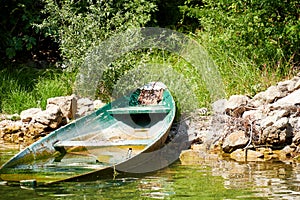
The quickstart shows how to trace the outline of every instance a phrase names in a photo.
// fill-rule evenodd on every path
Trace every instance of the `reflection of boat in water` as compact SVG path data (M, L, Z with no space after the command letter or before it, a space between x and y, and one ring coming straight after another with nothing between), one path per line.
M132 172L147 162L147 153L152 152L160 148L165 142L175 115L175 103L169 91L164 84L157 82L153 82L146 85L127 96L122 97L92 113L69 124L51 133L45 137L31 145L13 157L0 168L0 176L1 180L16 181L31 179L46 183L67 180L80 180L81 178L92 177L96 179L107 176L111 177L115 170L121 170Z

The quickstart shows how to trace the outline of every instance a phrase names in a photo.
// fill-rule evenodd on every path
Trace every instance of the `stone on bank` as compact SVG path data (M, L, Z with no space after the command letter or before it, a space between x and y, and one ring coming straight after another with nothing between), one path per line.
M210 116L210 125L204 128L210 136L203 137L204 132L197 133L192 130L203 130L201 121L193 124L193 120L191 120L189 134L192 135L198 134L198 136L193 138L194 141L202 141L197 143L202 144L208 148L200 150L191 150L183 152L183 156L180 157L182 163L186 163L193 159L197 160L201 152L217 153L225 159L231 159L242 162L247 161L264 161L273 159L288 162L300 162L300 152L300 73L292 79L280 82L257 94L253 98L243 95L233 95L227 100L223 100L213 104L213 108L218 110L214 114ZM203 140L196 140L197 137ZM207 138L207 140L202 139Z
M23 146L27 146L56 129L62 126L67 124L71 120L81 117L95 110L93 101L85 98L83 99L72 95L68 96L49 98L47 101L47 105L45 111L40 108L32 108L25 110L20 113L20 120L15 120L17 121L6 119L0 121L0 140L7 142L18 144L22 144ZM97 108L100 108L105 104L98 100L96 102Z

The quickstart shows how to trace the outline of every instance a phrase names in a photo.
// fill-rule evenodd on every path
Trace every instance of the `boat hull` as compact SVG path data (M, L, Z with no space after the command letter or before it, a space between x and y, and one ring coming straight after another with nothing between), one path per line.
M54 183L60 181L75 181L90 179L96 179L110 177L118 171L129 173L148 173L150 169L145 168L152 159L156 156L154 152L163 146L168 136L169 131L175 116L175 103L170 92L164 87L163 98L159 105L149 106L131 106L127 109L129 96L125 96L113 102L106 105L87 116L81 118L51 133L45 137L31 145L13 157L0 168L0 179L10 181L20 181L26 179L35 179L42 183Z

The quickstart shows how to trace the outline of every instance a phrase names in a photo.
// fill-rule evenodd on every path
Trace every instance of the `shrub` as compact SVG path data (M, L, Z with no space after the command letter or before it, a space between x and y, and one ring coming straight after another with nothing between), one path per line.
M245 1L241 0L237 1L233 0L202 0L200 4L198 0L187 0L181 8L183 15L195 18L199 20L199 27L205 32L209 32L215 44L221 46L225 49L229 49L234 55L242 54L246 56L262 67L265 64L275 67L284 67L285 63L295 66L299 63L300 59L300 23L299 21L300 9L298 0L284 1L277 1L261 0Z
M40 36L33 30L32 25L34 23L40 23L41 19L40 12L42 5L40 1L22 0L14 1L5 1L1 3L0 12L1 10L0 21L1 25L0 30L0 52L1 58L8 58L10 59L15 58L18 53L22 52L22 57L25 51L27 54L35 48L37 44L37 38Z
M46 17L42 24L36 24L36 26L48 36L52 37L59 43L61 53L63 58L68 61L70 66L76 68L81 65L86 55L93 47L98 46L100 42L109 37L116 32L123 31L129 28L144 26L151 21L151 14L156 10L156 6L153 1L139 0L120 0L104 1L100 0L92 1L91 0L83 1L66 0L62 1L44 0L45 6L43 13Z

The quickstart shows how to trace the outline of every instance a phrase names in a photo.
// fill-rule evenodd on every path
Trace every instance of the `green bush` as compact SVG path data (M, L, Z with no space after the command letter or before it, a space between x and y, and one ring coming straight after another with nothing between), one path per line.
M265 64L269 67L278 68L286 67L285 64L296 66L300 60L300 23L299 19L300 9L298 0L282 1L256 0L250 1L238 0L202 0L200 4L198 0L187 0L184 5L180 7L184 16L192 17L199 20L199 30L210 33L211 40L209 41L230 50L233 54L237 55L241 54L245 55L261 67Z
M35 48L38 42L37 41L40 35L35 32L31 24L40 23L41 19L40 11L42 7L41 1L23 0L13 0L11 1L7 1L1 2L0 11L1 12L0 19L1 26L0 27L0 52L1 58L8 58L10 59L15 58L18 53L22 52L22 56L25 57L24 54L27 54Z
M44 0L45 6L43 14L47 16L41 24L36 24L37 27L47 35L55 39L59 44L62 57L69 62L69 67L73 67L76 68L81 65L87 53L90 52L93 47L97 46L104 40L116 32L123 31L130 28L144 26L151 21L151 15L156 11L156 5L153 1L143 0L118 0L104 1L100 0L92 1L91 0L83 1L63 0L65 1Z

